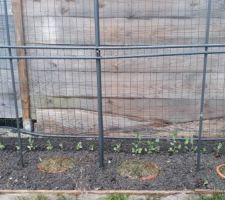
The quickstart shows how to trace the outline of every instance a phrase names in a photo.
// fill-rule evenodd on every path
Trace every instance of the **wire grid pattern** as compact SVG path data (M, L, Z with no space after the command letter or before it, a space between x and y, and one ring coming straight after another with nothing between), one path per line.
M12 77L11 76L10 66L8 60L1 60L0 63L0 126L15 126L15 121L14 123L16 116L15 111L15 107L13 97ZM4 3L2 0L0 2L0 45L7 45L7 37L6 30L7 28L5 20ZM9 10L8 8L9 32L10 30L11 42L13 44L15 44L15 34L12 13L10 9ZM18 73L16 68L14 68L15 78L16 87L18 92L17 97L17 101L19 105L20 105L20 101L19 88ZM8 56L8 49L0 49L0 59L1 57L2 56ZM21 118L21 106L20 106L19 107L19 115ZM7 2L9 8L11 7L11 2ZM15 50L12 50L12 54L16 56ZM13 62L16 67L17 64L16 60L15 59Z
M167 136L174 131L179 131L182 136L196 135L198 131L201 99L204 55L186 55L153 57L149 56L137 58L136 55L166 54L204 51L204 47L198 48L122 49L101 49L101 56L132 56L134 58L102 59L102 79L103 123L106 136L115 137L129 137L138 131L147 136ZM27 59L31 108L31 115L34 122L34 132L52 135L58 134L65 135L96 135L98 130L97 88L95 59L54 59L49 57L74 56L95 57L95 49L37 49L26 49L27 56L49 56L48 59ZM133 45L181 45L204 44L205 40L207 21L207 1L203 0L138 0L103 0L99 2L100 20L100 41L102 46ZM23 5L23 17L25 45L41 46L61 45L69 47L77 45L87 47L95 45L95 32L94 7L93 0L63 1L50 0L42 1L36 1L24 0ZM219 137L224 137L224 76L224 54L208 55L207 77L205 101L204 130L204 136ZM209 43L224 44L225 38L225 2L212 0L212 8ZM221 48L209 48L217 51Z

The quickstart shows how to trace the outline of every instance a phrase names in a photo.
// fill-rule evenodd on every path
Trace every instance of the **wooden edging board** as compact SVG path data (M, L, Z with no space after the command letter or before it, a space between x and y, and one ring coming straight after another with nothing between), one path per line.
M118 194L137 195L157 195L162 196L169 195L173 195L181 193L190 194L206 194L221 193L225 193L225 189L223 190L202 189L201 189L197 189L193 190L0 190L0 195L5 194L35 194L39 193L46 194L68 194L72 195L91 194L103 195L112 194Z

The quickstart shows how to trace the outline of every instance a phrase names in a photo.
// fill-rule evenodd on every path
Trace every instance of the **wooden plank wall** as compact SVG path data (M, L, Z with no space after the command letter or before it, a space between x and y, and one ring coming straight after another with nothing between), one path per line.
M201 88L203 56L183 56L171 57L107 60L102 62L103 95L105 130L133 130L138 127L151 127L174 123L187 122L198 120L199 114L199 103ZM108 45L144 45L171 44L199 44L204 42L206 21L207 1L202 0L100 0L100 26L101 44ZM28 60L31 106L32 115L37 121L36 130L54 133L83 132L95 133L97 125L96 90L96 78L95 61L55 60ZM23 0L25 44L69 44L94 45L94 36L93 0L50 0L46 1L36 0ZM206 119L223 117L225 113L224 107L225 103L224 95L225 77L224 71L225 59L223 55L209 56L209 64L207 72ZM212 23L210 37L210 43L225 43L225 4L224 0L213 1ZM88 50L59 50L28 50L27 55L94 55L94 51ZM182 52L182 50L154 50L103 51L102 55L124 55L150 53L177 52ZM188 52L194 49L187 49Z
M13 94L11 74L9 63L7 60L0 60L0 118L16 118L15 111ZM6 31L4 7L3 1L0 1L0 45L7 45ZM13 18L11 8L11 1L7 1L8 5L9 21L9 25L11 37L11 41L14 45L15 43L15 33L14 29ZM14 62L15 70L14 72L16 81L17 95L17 100L19 108L19 115L21 118L21 111L20 94L18 80L18 75L17 64L18 63ZM3 56L7 56L8 54L8 50L6 49L0 49L0 57ZM8 124L1 123L1 125L6 125ZM15 53L14 50L13 53Z

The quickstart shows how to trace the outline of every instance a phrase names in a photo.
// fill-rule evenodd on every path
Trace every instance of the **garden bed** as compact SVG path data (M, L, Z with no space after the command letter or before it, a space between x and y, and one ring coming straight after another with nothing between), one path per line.
M217 176L215 169L217 165L225 163L225 157L222 151L220 156L215 156L214 148L215 144L203 144L207 151L202 154L202 167L200 172L196 172L196 153L182 149L172 154L167 151L169 147L168 141L160 144L161 148L159 153L146 153L133 155L131 143L135 141L125 140L106 140L105 159L105 168L100 170L98 162L97 141L87 140L82 141L82 148L76 149L80 141L73 139L61 140L57 139L51 140L52 149L47 150L47 143L46 139L42 139L34 140L34 144L35 148L31 150L28 149L29 143L25 138L23 142L24 150L23 149L25 165L23 169L18 165L19 157L15 147L16 139L5 138L1 140L5 145L5 149L0 151L0 189L28 189L75 190L79 189L84 190L107 190L111 189L116 190L175 190L194 189L198 188L203 189L225 189L225 181ZM118 167L124 160L133 159L149 160L155 163L159 166L160 170L159 176L154 180L150 181L132 180L126 177L119 176ZM54 174L38 171L37 166L41 160L57 156L68 157L74 160L74 167L62 173ZM120 152L115 152L115 144L121 144Z

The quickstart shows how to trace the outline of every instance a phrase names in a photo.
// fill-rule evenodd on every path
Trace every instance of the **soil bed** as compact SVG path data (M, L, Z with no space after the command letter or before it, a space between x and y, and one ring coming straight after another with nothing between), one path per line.
M225 163L225 156L221 155L220 157L216 158L214 153L209 151L207 154L202 154L202 168L200 172L196 173L196 153L179 153L169 156L167 152L162 149L160 153L156 154L132 155L130 149L130 141L122 142L128 151L119 153L114 153L109 149L112 145L106 141L105 164L104 170L99 169L98 160L98 151L88 151L88 146L84 145L83 150L76 151L64 141L65 147L63 151L58 148L55 148L51 151L44 150L45 143L40 140L36 142L40 145L35 151L24 150L25 167L22 168L17 165L18 161L18 152L14 150L12 143L13 144L17 140L8 140L9 144L6 144L6 149L0 152L0 189L45 189L68 190L80 189L83 190L104 190L108 189L139 190L173 190L194 189L198 188L205 189L225 189L225 181L217 176L215 169L217 165ZM153 181L147 181L131 180L125 177L120 176L117 170L122 161L135 158L153 161L160 167L160 175ZM58 156L69 157L75 160L75 164L73 168L58 174L50 174L37 170L37 164L43 159ZM90 140L86 143L90 146ZM57 143L52 142L56 146ZM58 143L62 141L59 139Z

